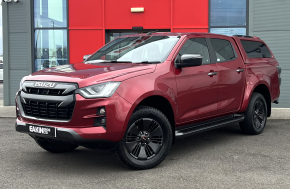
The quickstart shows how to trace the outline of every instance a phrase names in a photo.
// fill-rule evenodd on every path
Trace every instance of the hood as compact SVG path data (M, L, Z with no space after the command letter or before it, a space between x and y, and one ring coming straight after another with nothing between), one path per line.
M91 64L77 63L76 64L72 64L54 67L39 71L32 74L26 77L25 80L33 80L52 81L73 82L78 83L80 87L108 81L122 81L126 79L140 75L148 74L154 72L155 68L156 68L156 64L143 64L121 63L95 63Z

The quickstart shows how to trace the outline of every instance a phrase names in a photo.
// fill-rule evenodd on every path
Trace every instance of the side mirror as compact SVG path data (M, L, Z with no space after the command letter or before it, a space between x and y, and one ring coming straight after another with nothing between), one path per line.
M83 58L84 61L88 59L91 55L91 54L87 55L84 55Z
M178 60L175 61L175 67L181 69L179 68L186 67L191 67L198 66L202 65L202 61L203 57L199 54L184 54L180 57L176 59Z

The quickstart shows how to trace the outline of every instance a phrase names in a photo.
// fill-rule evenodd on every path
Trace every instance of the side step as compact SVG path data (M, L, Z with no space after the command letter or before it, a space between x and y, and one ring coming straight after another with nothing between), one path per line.
M179 138L203 132L221 127L231 123L240 122L244 120L244 115L240 114L236 114L228 116L227 116L199 123L189 125L179 128L177 128L175 134L176 138Z

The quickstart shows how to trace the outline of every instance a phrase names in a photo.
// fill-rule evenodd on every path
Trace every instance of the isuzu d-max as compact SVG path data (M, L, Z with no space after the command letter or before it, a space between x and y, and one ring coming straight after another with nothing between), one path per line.
M106 45L80 63L59 66L39 71L23 78L20 83L20 88L16 96L16 130L30 135L40 147L50 152L60 153L72 151L80 146L92 149L111 149L118 159L133 169L146 169L155 167L164 160L176 138L195 134L236 122L240 122L240 127L243 132L254 135L260 134L264 130L267 119L271 114L271 103L278 103L280 92L280 78L281 68L273 55L265 43L257 37L245 36L227 36L204 33L150 33L125 36L116 39Z

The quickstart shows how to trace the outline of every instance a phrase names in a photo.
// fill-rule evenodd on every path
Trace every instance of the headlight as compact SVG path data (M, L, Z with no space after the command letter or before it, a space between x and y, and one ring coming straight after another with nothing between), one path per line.
M19 91L23 90L22 89L22 86L25 80L25 77L23 77L20 82L20 86Z
M82 95L83 97L88 98L104 98L111 97L117 89L119 86L121 82L105 82L107 83L103 83L86 87L82 88L76 90L76 93L78 93Z

